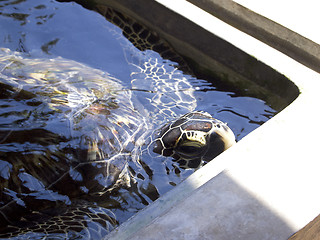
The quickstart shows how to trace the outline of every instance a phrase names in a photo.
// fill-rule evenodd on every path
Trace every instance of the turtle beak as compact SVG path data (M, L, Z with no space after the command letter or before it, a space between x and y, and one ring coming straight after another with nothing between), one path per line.
M210 161L211 160L218 155L229 148L236 143L234 134L230 128L225 124L219 124L218 126L213 129L209 136L208 143L208 148L206 153L205 154L203 159L206 161Z
M232 130L225 124L223 124L219 129L218 131L217 129L217 135L218 133L221 137L221 139L224 143L225 148L223 149L225 150L229 148L236 143L235 136Z

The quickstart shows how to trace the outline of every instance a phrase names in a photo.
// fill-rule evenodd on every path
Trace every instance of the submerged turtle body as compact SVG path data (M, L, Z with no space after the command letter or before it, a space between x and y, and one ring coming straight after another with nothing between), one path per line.
M15 53L3 48L0 53L1 103L0 145L1 181L0 231L7 237L20 234L43 237L52 234L59 234L67 238L77 235L77 231L82 237L87 231L87 236L103 236L111 228L117 224L116 218L108 208L112 205L107 197L120 187L127 188L138 174L140 162L139 158L142 152L152 152L173 157L180 163L190 167L198 167L201 161L208 161L234 143L234 135L226 125L205 113L195 112L184 115L158 130L162 115L162 125L170 119L174 102L162 101L163 95L158 91L152 97L153 101L149 107L156 106L154 111L146 111L147 107L139 103L133 92L124 88L118 80L103 72L73 61L60 58L52 59L30 59L19 53ZM152 82L160 89L162 84ZM165 108L171 110L166 113Z
M1 89L0 158L1 167L0 176L1 180L0 187L1 204L0 209L0 230L8 225L14 225L23 226L27 230L35 231L38 227L33 228L33 220L39 221L35 216L45 220L49 219L54 215L60 216L68 214L72 208L72 216L77 210L79 215L78 219L82 219L86 216L88 220L69 228L74 230L87 227L89 223L93 223L95 212L99 212L99 218L106 220L100 227L107 229L111 223L115 223L109 211L103 210L94 204L90 205L88 199L102 195L119 185L127 186L130 182L127 170L128 156L135 146L127 146L139 135L139 129L144 124L139 116L141 112L133 108L130 92L124 90L119 81L106 74L78 63L60 58L54 59L32 59L24 58L18 53L13 53L6 49L2 49L0 54L1 64ZM44 232L57 231L56 223ZM91 207L92 212L83 212L84 206ZM69 218L74 220L78 218Z
M131 86L126 88L119 80L106 73L77 62L60 58L32 58L27 55L4 49L0 51L0 237L9 237L39 239L46 237L66 239L68 238L99 239L117 224L117 219L112 210L121 207L120 203L127 200L120 194L123 189L133 188L136 181L144 182L150 171L148 164L143 160L144 155L170 156L184 168L195 168L211 159L235 143L233 132L223 123L202 112L195 112L196 102L192 85L173 64L165 65L158 60L157 52L140 53L135 51L136 47L142 50L157 47L176 61L182 60L174 54L152 33L144 34L150 43L140 43L139 47L119 38L132 72ZM146 30L120 14L108 9L104 14L125 30L136 25L126 34L135 39L134 35L141 36ZM150 199L154 200L158 195L154 198L150 193ZM161 161L156 158L151 161Z

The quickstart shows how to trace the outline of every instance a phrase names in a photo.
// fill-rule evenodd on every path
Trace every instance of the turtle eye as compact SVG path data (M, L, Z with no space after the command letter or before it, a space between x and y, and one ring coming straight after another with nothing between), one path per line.
M187 155L196 155L200 153L198 152L202 149L200 147L196 146L180 146L179 148L179 152L183 153Z
M200 142L187 140L177 145L175 152L179 154L182 158L186 157L188 158L193 157L197 157L202 154L202 153L204 149L204 144L203 146Z

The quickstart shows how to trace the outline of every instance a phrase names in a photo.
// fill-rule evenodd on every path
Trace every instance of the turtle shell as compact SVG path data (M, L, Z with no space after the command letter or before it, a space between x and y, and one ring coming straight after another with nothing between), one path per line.
M107 74L76 62L60 58L52 59L29 59L19 53L12 52L7 49L1 49L0 54L0 90L1 105L0 110L0 229L6 228L7 224L22 225L31 220L26 216L43 215L49 209L63 208L74 204L73 199L84 200L92 196L98 196L115 188L120 185L127 186L130 182L126 164L129 159L134 147L132 143L139 134L139 130L144 123L137 120L143 112L133 107L130 92L125 90L118 81Z

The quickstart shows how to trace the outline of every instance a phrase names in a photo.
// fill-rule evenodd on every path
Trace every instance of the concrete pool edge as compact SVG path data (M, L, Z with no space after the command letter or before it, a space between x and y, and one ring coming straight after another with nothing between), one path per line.
M306 107L312 103L315 109L318 104L317 93L320 78L318 74L296 62L288 57L224 23L220 23L221 29L220 36L240 48L289 77L300 89L301 95L290 105L276 116L250 134L229 150L218 157L205 167L201 169L173 190L123 224L107 237L115 239L157 239L161 238L180 239L201 239L217 236L218 239L229 239L236 236L240 239L286 239L296 231L300 229L320 213L320 208L317 203L320 199L319 194L315 190L320 179L317 175L317 144L314 138L320 133L320 129L317 125L315 113ZM214 194L213 198L219 196L225 196L229 185L228 201L214 202L210 205L205 206L201 205L201 200L208 200L207 196L203 195L205 190ZM229 214L227 220L223 220L226 216L220 211L209 221L196 215L205 211L209 212L213 209L222 209ZM236 215L230 209L242 212L252 212L242 219L237 215L236 221L231 221L229 216ZM244 189L246 193L233 191L235 187L229 182L236 182L238 187ZM197 220L200 226L188 225L193 217ZM213 188L220 182L227 185L225 189ZM251 211L252 199L255 199L256 211ZM208 20L217 21L209 16L205 16L204 26ZM184 203L191 199L190 208L186 209ZM278 226L273 225L275 218L280 220ZM262 215L257 213L259 208L263 209L268 208L269 212L261 209ZM183 211L190 220L184 218L180 216ZM212 29L216 35L218 29ZM261 221L261 216L265 217L265 221ZM180 226L172 224L178 221ZM207 233L203 227L207 225ZM234 33L230 40L229 34ZM227 224L233 223L232 228ZM200 201L194 202L194 198ZM226 31L228 35L223 35ZM209 175L205 174L208 170Z
M252 11L233 1L229 0L222 1L216 0L188 0L188 1L206 11L225 22L265 43L289 56L297 61L318 72L320 72L320 49L317 44L297 33L288 29L273 21Z

